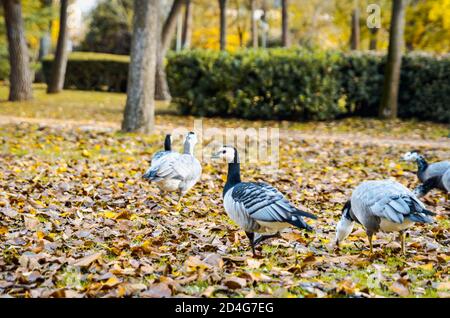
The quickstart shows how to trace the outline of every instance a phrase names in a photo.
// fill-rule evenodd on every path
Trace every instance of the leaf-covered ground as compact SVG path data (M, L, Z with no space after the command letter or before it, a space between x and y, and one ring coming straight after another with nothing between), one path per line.
M310 222L316 232L306 233L293 229L287 230L280 239L272 239L259 247L264 258L252 259L245 235L227 217L222 207L221 193L226 172L225 164L204 164L202 180L185 198L181 209L176 209L172 199L159 196L157 189L141 179L151 153L161 148L163 133L177 126L192 126L194 118L177 116L172 106L157 104L157 132L150 136L117 133L126 97L122 94L69 91L49 96L45 94L45 87L36 85L34 101L19 104L6 102L7 88L0 85L0 249L0 295L19 297L102 297L135 296L150 297L173 296L240 297L263 296L288 297L409 296L414 297L449 296L449 204L441 193L433 192L425 198L426 204L438 214L435 224L415 227L409 231L407 256L400 256L399 245L393 235L379 233L375 242L375 257L369 258L365 233L358 226L339 252L327 249L343 203L361 180L393 177L411 188L417 184L413 165L400 162L399 156L413 147L425 151L430 160L450 158L449 129L444 125L406 121L385 122L371 119L351 119L322 123L299 123L204 119L204 127L281 127L280 170L269 176L260 165L247 163L242 166L244 180L262 180L276 185L289 199L319 216L319 220Z
M150 136L117 133L114 129L101 131L23 123L0 126L0 294L21 297L118 297L122 296L163 297L175 296L238 297L264 296L287 297L411 296L415 297L450 296L449 263L450 257L449 204L441 193L433 192L425 198L426 204L438 214L435 224L414 227L409 232L406 257L401 255L394 235L381 233L376 236L374 257L369 258L365 233L358 226L339 252L327 249L342 207L354 186L363 180L393 177L411 188L417 184L413 165L400 162L401 153L411 149L407 146L358 143L353 140L302 139L282 136L280 144L280 167L276 174L268 176L258 164L244 164L242 168L244 180L262 180L274 184L293 202L316 214L320 219L309 223L315 228L315 233L306 233L292 228L283 233L282 238L269 240L259 248L264 258L253 259L245 236L229 219L223 210L221 195L226 169L224 163L204 164L202 180L185 198L181 210L176 209L174 201L166 197L160 197L155 187L141 180L150 155L161 147L161 133ZM449 158L450 150L445 144L419 147L432 160ZM220 127L227 123L216 121Z

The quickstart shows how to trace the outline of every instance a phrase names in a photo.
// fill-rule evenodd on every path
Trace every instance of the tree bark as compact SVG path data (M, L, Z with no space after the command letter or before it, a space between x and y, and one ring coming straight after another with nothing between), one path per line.
M50 81L47 89L47 93L58 93L63 89L67 65L68 53L68 31L67 22L68 14L67 9L69 4L69 0L61 0L60 7L60 25L55 56L54 60L52 64L52 69Z
M154 103L155 81L156 52L158 44L158 38L160 34L158 30L159 10L160 0L134 0L133 30L128 78L127 89L127 98L122 125L122 130L128 132L139 132L148 133L152 131L154 127Z
M29 55L24 33L23 21L22 16L21 1L15 0L2 0L4 11L5 22L7 34L10 66L10 80L9 101L21 101L33 99L31 74L29 66Z
M393 0L388 53L383 88L382 98L379 110L379 117L386 119L393 119L397 117L398 107L398 95L400 76L402 55L402 51L404 40L403 36L404 32L405 4L406 0Z
M219 0L220 14L220 50L226 50L227 26L226 16L226 12L227 0Z
M287 0L283 0L281 1L282 9L282 46L285 47L289 47L290 45L289 23L289 16L288 11L289 1Z
M378 35L378 28L373 28L371 29L370 30L371 36L369 44L369 50L377 51Z
M178 15L180 14L185 0L174 0L174 1L168 16L164 23L159 41L159 46L157 54L156 76L155 99L158 100L163 100L167 101L171 99L171 97L166 77L164 62L165 55L169 48L176 29Z
M189 49L191 44L192 30L192 28L193 4L191 0L186 0L183 31L182 38L182 45L183 49Z
M256 5L255 0L250 0L250 4L251 22L251 30L252 44L253 48L257 48L258 46L258 30L257 21L255 18Z
M358 0L354 0L354 8L352 12L351 25L351 41L350 39L351 45L351 50L359 50L360 46L360 27L359 23L360 17L360 13Z

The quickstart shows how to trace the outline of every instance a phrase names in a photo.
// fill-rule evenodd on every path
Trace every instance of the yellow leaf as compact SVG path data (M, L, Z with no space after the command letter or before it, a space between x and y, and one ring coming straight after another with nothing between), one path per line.
M85 148L82 152L82 156L83 156L88 158L92 156L91 155Z
M104 285L110 286L108 287L112 287L120 283L119 279L115 276L110 277L104 284Z
M418 267L424 270L431 271L433 269L434 265L433 263L426 263L428 264L421 265Z
M117 215L117 213L109 211L105 212L103 214L104 217L109 218L115 218Z

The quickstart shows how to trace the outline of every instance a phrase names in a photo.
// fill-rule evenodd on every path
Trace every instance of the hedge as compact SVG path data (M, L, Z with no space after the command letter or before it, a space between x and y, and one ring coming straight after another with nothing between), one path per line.
M255 119L325 120L345 116L376 116L380 102L384 75L385 55L364 52L348 53L311 51L294 48L289 50L283 49L249 50L234 53L200 50L192 50L169 54L167 58L167 76L174 103L178 106L181 113L203 116L216 116ZM450 58L427 55L411 54L403 57L399 98L399 117L404 118L413 118L450 123ZM127 76L129 57L118 55L80 52L71 54L68 64L65 87L90 90L126 91ZM43 62L44 71L48 78L51 66L51 56Z
M75 52L70 54L67 66L65 81L64 87L82 90L96 90L120 92L125 92L126 90L128 68L129 60L129 56L87 52ZM49 56L43 59L42 65L47 84L50 78L53 56Z
M270 49L258 51L245 51L233 54L208 51L190 51L169 55L167 73L173 100L183 114L191 114L205 116L231 116L247 118L306 120L311 119L331 119L342 116L376 116L381 97L386 57L384 55L365 52L360 53L314 52L297 49ZM450 58L415 54L410 54L403 57L399 98L399 118L415 118L450 123Z

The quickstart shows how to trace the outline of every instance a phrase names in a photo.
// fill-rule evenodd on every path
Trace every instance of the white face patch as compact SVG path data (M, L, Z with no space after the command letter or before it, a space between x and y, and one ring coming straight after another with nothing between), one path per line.
M231 147L227 146L222 146L216 153L216 157L220 158L224 158L228 163L230 163L234 161L235 154L235 150Z
M197 137L196 134L188 134L186 138L187 142L192 146L195 146L198 140L197 141Z
M406 161L414 161L418 159L419 158L419 154L416 152L408 152L403 155L402 159Z
M345 216L342 216L336 227L336 232L335 243L338 244L348 237L352 231L354 223L346 218Z

